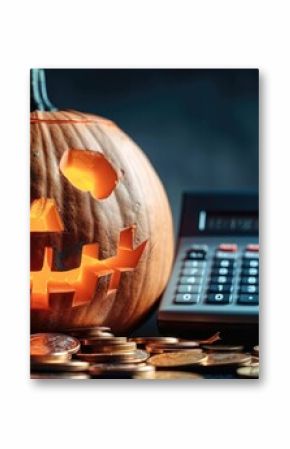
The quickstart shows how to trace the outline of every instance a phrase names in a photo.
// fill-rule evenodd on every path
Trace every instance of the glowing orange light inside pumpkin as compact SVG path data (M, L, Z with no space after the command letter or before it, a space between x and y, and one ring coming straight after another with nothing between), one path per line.
M40 198L32 203L30 213L30 228L31 232L60 232L64 230L63 224L56 207L55 202L53 199Z
M111 165L101 153L86 150L68 149L64 154L60 162L60 169L62 173L70 182L73 185L80 190L86 192L90 192L95 199L103 199L109 196L116 186L118 179L116 172Z
M45 247L43 266L41 270L31 272L31 307L34 309L49 309L49 295L52 293L59 293L74 292L72 307L85 304L92 300L95 292L98 278L107 275L111 275L109 287L109 292L117 289L120 281L121 273L125 271L132 271L136 266L143 252L147 242L146 241L133 250L134 230L134 225L121 231L116 256L102 260L98 260L98 250L99 246L96 243L84 245L82 249L81 265L75 269L64 271L52 271L53 248ZM40 199L38 205L33 203L31 221L33 225L32 232L43 230L43 223L47 224L48 228L47 230L51 232L52 228L56 229L56 217L58 217L58 224L63 230L63 225L57 212L53 200L46 200ZM42 208L43 216L41 213L35 214L35 210L39 211L42 204L50 205Z

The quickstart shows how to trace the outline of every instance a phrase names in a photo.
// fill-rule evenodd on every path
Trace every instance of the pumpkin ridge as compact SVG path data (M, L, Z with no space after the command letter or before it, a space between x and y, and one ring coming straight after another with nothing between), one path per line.
M81 195L81 193L78 189L74 188L70 182L66 179L59 169L63 181L61 186L67 185L72 193L74 198L74 202L77 206L78 212L77 216L81 216L86 215L88 223L87 225L87 229L91 229L94 222L94 218L92 214L93 213L87 214L86 211L91 210L90 205L90 194L87 192L82 192L85 194L82 201L79 200ZM64 138L64 141L67 141L67 134L73 131L75 137L78 142L76 146L82 148L83 146L83 141L79 133L75 130L74 124L70 124L69 129L65 129L61 126L58 126ZM88 236L89 241L93 241L93 232L91 231ZM70 148L69 144L67 147Z
M147 278L147 274L148 266L146 266L145 270L142 270L142 276L138 283L139 285L138 294L136 291L136 286L132 282L131 288L132 292L131 297L135 299L131 314L127 314L127 318L126 322L128 322L133 314L137 306L141 303L140 298L145 295L141 293L144 291L144 284L146 284ZM130 176L132 179L132 184L136 187L137 185L140 193L137 197L142 197L142 188L140 188L140 178L138 175L139 169L135 170L130 170ZM99 131L109 140L114 151L117 155L117 149L115 143L106 133L101 126L98 126ZM148 215L143 213L142 217L146 219L146 224L147 234L151 236L151 229L149 220ZM141 170L143 168L142 159L142 152L137 152L138 156L137 160ZM149 245L147 245L146 251L150 251L152 244L149 237L148 241ZM131 201L133 196L132 193L134 192L130 192L126 187L126 191L128 194ZM124 134L117 125L116 128L120 134ZM136 145L127 135L126 136L135 147ZM118 291L116 295L118 298ZM135 268L138 270L138 267Z
M117 154L116 151L114 144L108 137L107 135L100 125L96 122L94 126L90 126L88 127L89 131L94 137L98 142L100 139L99 135L96 135L95 131L97 130L99 134L106 138L112 148L113 152ZM121 191L117 189L115 189L115 202L122 218L122 222L123 226L126 224L127 220L125 220L125 212L122 210L121 205L121 201L122 197L121 195ZM112 314L114 307L115 309L115 304L111 302L111 307L109 312L107 312ZM116 301L118 301L118 291L116 291L115 294ZM128 191L123 183L124 190L125 189L128 194ZM138 294L131 297L135 297L137 296L137 301L138 299ZM109 226L108 229L112 229L112 226ZM111 239L113 236L113 240L115 240L114 236L112 234ZM138 271L138 266L134 269ZM120 302L119 307L121 307L121 303ZM107 158L107 153L106 156ZM111 224L110 222L109 225Z
M136 301L135 306L131 312L130 316L128 316L128 320L126 321L130 321L130 320L134 315L139 316L139 309L141 309L141 301ZM146 283L146 279L148 276L149 267L147 264L146 268L141 272L143 273L142 280L140 288L140 292L144 292L144 284ZM140 154L140 162L144 171L144 165L150 185L152 181L152 177L151 177L147 167L147 160L145 160L145 164L142 163L142 154ZM152 253L156 245L149 239L150 246L149 244L147 250L148 252L149 250L149 255L146 257L152 257ZM149 231L149 235L152 235L151 228L151 223L149 223L149 220L147 214L146 217ZM159 285L160 281L160 275L157 283L156 281L156 286ZM146 303L147 306L149 302L147 298Z

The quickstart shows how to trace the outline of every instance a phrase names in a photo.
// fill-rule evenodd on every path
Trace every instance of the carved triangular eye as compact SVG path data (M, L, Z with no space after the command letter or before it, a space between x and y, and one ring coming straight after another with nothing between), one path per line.
M63 155L60 162L60 169L63 174L73 186L84 192L90 192L95 199L103 199L108 197L116 187L118 181L118 177L116 172L103 154L94 151L74 149L67 149Z
M31 232L61 232L65 229L61 218L57 209L54 199L44 198L40 198L33 201L30 211L30 228Z

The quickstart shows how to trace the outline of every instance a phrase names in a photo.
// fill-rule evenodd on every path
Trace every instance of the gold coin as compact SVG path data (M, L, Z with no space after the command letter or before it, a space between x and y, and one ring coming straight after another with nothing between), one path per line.
M207 367L224 366L239 365L243 363L245 363L251 360L251 356L247 354L239 353L210 353L207 357L201 364L202 366Z
M152 374L156 369L152 366L144 364L95 364L90 367L89 371L90 375L94 378L104 377L125 378L131 378L138 374L141 378L147 377Z
M210 352L224 352L222 353L229 352L237 352L241 353L244 349L245 348L241 345L202 345L202 347L205 351Z
M39 372L32 372L30 376L31 379L68 379L77 380L86 379L90 379L89 375L85 373L73 373L67 372L63 373Z
M154 355L147 361L155 367L164 368L184 366L190 366L199 364L206 359L206 355L202 353L198 353L194 351L191 351L182 351L178 352L166 353Z
M204 378L200 375L195 373L190 372L176 371L171 371L159 370L161 371L156 371L151 374L150 379L153 380L187 380L200 379Z
M78 353L77 356L79 358L90 363L140 363L146 361L150 355L145 351L141 350L137 350L129 353L96 353L94 354Z
M193 341L181 341L183 342L169 343L151 343L146 345L146 350L149 352L156 352L161 350L163 352L167 351L172 351L177 352L183 350L190 350L198 348L199 344L197 342Z
M113 344L114 345L108 344L103 344L87 345L82 347L82 351L85 353L112 353L117 352L124 353L136 351L137 347L136 343L132 342L125 342L127 343Z
M253 347L253 353L258 356L259 356L259 346L257 345Z
M32 364L51 363L58 363L63 362L63 363L67 362L71 359L71 355L67 352L61 352L63 353L57 353L45 355L34 355L30 356L31 365Z
M87 371L89 367L89 363L84 361L78 360L72 360L67 362L33 363L31 365L31 371L38 371L59 372L80 372Z
M100 344L119 345L119 344L128 342L126 337L119 337L103 336L95 337L97 336L93 337L87 338L80 338L80 339L82 346L90 346Z
M259 367L257 366L251 367L253 366L248 366L250 367L241 367L237 369L237 375L242 378L255 378L255 379L259 378Z
M178 352L189 351L197 353L203 353L202 349L198 348L191 349L187 348L181 349L174 348L162 349L157 348L157 347L153 349L149 347L149 349L147 344L146 349L149 353L150 352L151 355L156 354L168 353L173 352Z
M259 365L259 358L256 356L251 356L250 360L244 363L241 364L244 366L258 367Z
M133 341L137 343L139 345L146 345L152 343L176 343L179 341L178 338L174 337L166 337L160 336L162 337L134 337L129 339L129 341Z
M83 337L98 336L103 334L104 333L109 333L111 337L113 335L110 328L106 326L95 326L93 327L75 328L67 329L63 332L67 333L76 337Z
M52 355L58 353L67 352L72 354L77 352L80 348L80 342L75 338L68 335L63 334L51 333L39 333L37 334L32 334L30 337L30 354L33 356L43 356Z

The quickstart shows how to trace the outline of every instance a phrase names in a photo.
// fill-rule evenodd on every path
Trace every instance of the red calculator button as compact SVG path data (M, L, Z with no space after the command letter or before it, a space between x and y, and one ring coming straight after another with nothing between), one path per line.
M234 244L223 243L219 245L218 249L219 251L228 252L237 252L238 248L239 247L235 244Z
M247 244L246 251L253 252L259 252L259 244L249 244L248 246Z

